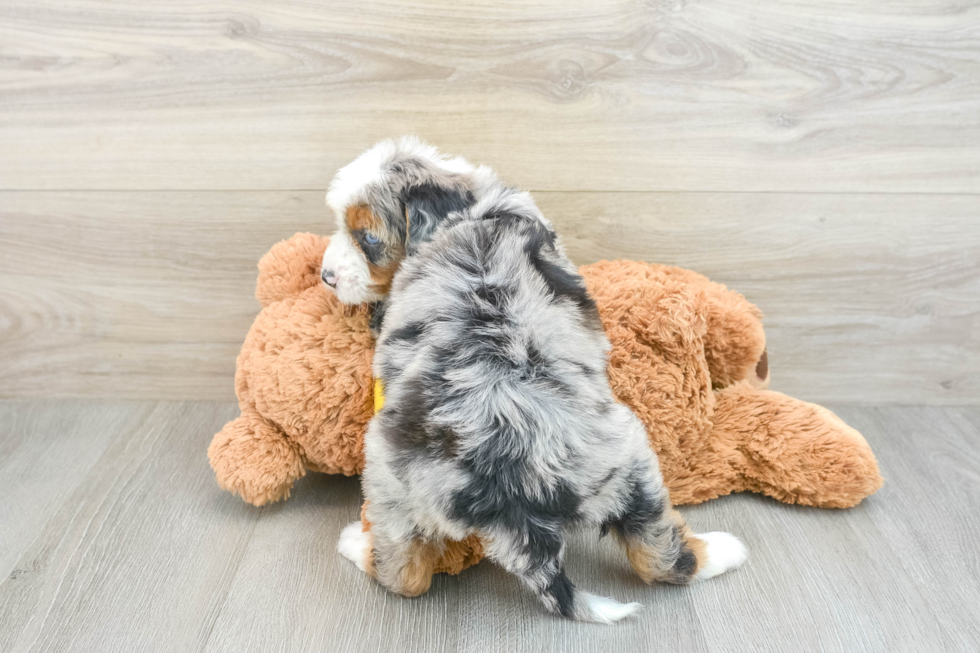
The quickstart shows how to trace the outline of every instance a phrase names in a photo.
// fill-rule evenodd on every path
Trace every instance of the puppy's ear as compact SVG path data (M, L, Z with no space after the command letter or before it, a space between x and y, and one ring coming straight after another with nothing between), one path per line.
M408 227L408 238L407 255L413 255L419 245L430 240L434 231L450 213L466 210L475 201L470 191L459 188L452 189L429 184L419 184L406 190L402 198L406 211Z

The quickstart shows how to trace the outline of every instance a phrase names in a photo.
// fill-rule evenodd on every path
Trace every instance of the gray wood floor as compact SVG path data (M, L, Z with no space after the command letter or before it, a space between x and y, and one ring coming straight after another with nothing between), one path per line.
M341 527L358 516L358 480L313 474L302 481L289 501L259 510L216 488L204 453L212 434L238 411L233 404L54 400L0 402L0 651L434 651L740 651L966 651L980 648L980 408L836 408L840 415L866 434L879 457L887 485L876 495L849 512L801 509L751 495L734 496L683 510L697 530L732 530L748 544L751 558L743 569L695 587L645 586L631 575L614 544L585 533L575 539L569 555L570 576L584 588L646 605L639 617L612 628L571 623L547 616L515 580L487 562L456 577L438 577L428 595L411 601L388 595L333 550Z

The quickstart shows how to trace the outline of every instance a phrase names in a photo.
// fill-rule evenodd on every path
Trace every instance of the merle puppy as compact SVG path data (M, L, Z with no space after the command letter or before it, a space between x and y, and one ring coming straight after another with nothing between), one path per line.
M365 439L366 466L362 480L371 530L362 534L359 522L345 528L338 550L394 592L411 597L426 592L444 541L479 533L489 557L520 578L552 613L579 620L611 623L637 611L639 603L623 604L575 588L562 567L566 532L575 526L591 526L615 533L635 571L647 582L685 583L714 576L742 564L747 552L739 540L728 533L693 534L671 504L643 425L629 409L615 401L605 374L609 346L594 303L554 231L528 194L500 184L489 170L444 157L414 139L379 143L337 174L327 197L340 225L324 256L322 277L344 303L380 302L375 311L378 337L373 369L386 388L386 403L370 424Z

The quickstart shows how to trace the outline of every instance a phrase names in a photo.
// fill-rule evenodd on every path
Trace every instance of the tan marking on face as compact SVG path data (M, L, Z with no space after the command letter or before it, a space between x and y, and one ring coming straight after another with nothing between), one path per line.
M394 276L400 266L402 257L394 258L392 263L384 266L375 265L368 261L368 266L371 278L373 282L371 290L379 294L387 294L390 290Z
M370 289L377 294L387 294L390 290L393 278L405 256L405 247L401 244L393 245L384 241L384 236L387 231L382 221L365 205L355 205L347 208L346 224L350 233L360 230L370 232L381 238L385 249L385 260L390 262L380 265L372 262L364 255L372 281ZM357 249L362 249L357 239L352 237L351 242Z
M381 226L381 222L373 213L367 205L360 204L348 207L346 215L346 222L349 232L353 232L359 230L363 230L377 232Z

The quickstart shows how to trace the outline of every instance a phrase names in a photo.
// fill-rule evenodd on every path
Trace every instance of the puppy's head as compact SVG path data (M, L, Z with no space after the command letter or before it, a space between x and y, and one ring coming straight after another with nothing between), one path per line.
M461 158L445 158L435 149L412 137L407 137L394 141L382 141L336 173L327 195L327 203L335 215L338 227L324 255L321 271L322 280L335 291L340 302L351 304L380 301L388 292L395 273L404 258L412 254L420 244L430 239L437 226L451 213L464 210L476 201L481 193L493 180L493 174L486 168L475 168Z

